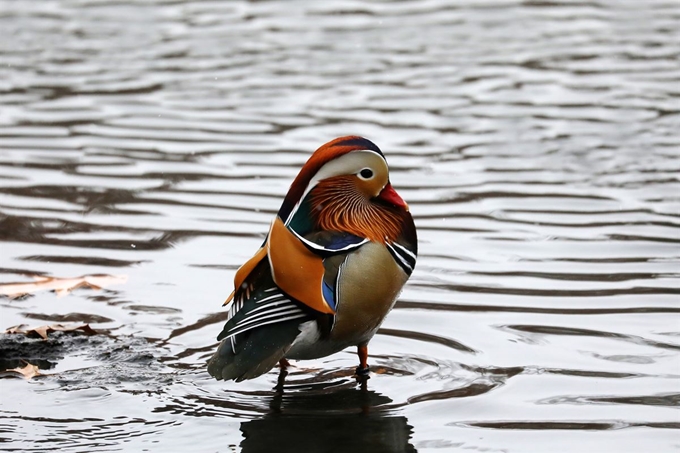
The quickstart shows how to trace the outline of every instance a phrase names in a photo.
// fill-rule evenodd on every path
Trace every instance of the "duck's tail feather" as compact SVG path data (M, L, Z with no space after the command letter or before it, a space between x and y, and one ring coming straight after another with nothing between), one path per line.
M224 339L208 363L208 373L217 379L240 381L257 377L271 370L287 353L296 337L300 334L299 326L301 322L299 318L267 326L267 328L256 328L239 335L232 341L232 337Z

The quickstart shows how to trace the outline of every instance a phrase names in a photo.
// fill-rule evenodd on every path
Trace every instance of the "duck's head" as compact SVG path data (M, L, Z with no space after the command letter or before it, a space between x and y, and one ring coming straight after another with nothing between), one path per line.
M388 165L382 152L373 142L358 136L339 137L316 150L303 167L291 186L278 214L285 223L302 235L314 230L344 231L376 241L393 240L400 230L401 217L408 214L408 206L390 184Z

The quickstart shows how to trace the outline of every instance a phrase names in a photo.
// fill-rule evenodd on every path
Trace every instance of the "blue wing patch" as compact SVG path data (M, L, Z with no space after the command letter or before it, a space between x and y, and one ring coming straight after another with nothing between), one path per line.
M326 301L331 307L335 312L336 308L336 300L335 289L330 287L325 281L323 282L322 283L322 290L323 296Z
M361 245L367 241L367 239L347 233L346 234L334 236L328 243L323 244L324 248L328 250L336 252L341 251L346 251L355 247Z

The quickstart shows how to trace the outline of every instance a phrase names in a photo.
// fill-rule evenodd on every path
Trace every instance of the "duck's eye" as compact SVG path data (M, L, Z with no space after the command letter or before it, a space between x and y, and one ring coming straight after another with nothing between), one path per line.
M365 168L361 170L359 174L361 178L366 180L372 178L374 174L372 170L369 168Z

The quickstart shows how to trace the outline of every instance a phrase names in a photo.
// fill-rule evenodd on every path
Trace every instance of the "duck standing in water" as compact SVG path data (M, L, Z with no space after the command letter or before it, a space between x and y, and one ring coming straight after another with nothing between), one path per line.
M349 136L336 139L318 148L303 167L291 186L261 248L236 272L233 291L225 303L228 307L228 319L217 339L222 341L208 364L208 372L217 379L242 381L260 376L280 363L283 368L289 359L312 359L326 356L356 345L360 363L356 374L367 374L368 343L392 307L415 266L417 254L417 240L415 226L407 205L390 184L387 164L384 155L376 145L363 137Z

